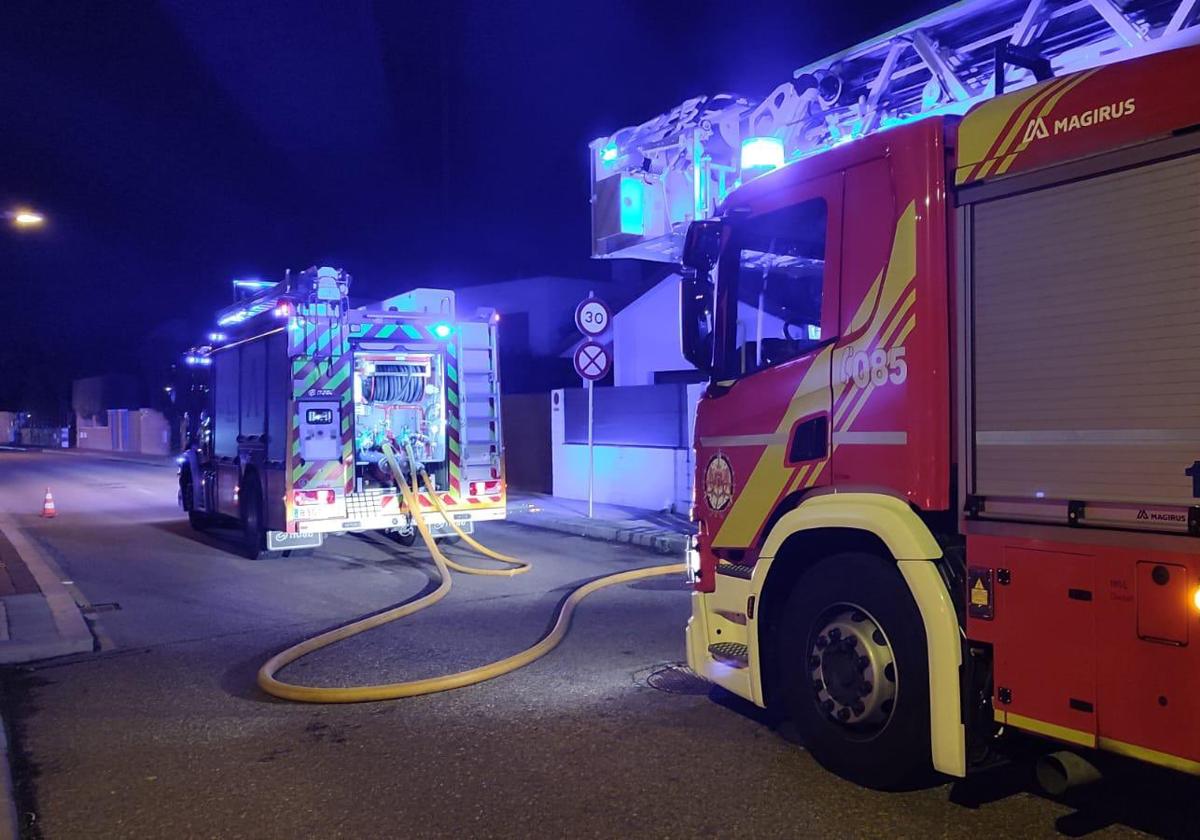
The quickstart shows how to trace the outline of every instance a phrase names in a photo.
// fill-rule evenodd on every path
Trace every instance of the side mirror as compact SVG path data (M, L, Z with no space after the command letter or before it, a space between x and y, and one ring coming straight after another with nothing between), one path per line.
M685 237L682 258L683 265L699 274L707 275L716 264L719 257L721 241L722 223L716 219L691 222Z
M681 282L680 312L681 316L681 348L684 358L695 367L706 374L712 372L714 366L713 333L714 288L710 275L719 258L721 244L722 222L715 220L694 221L688 228L685 238L682 260L685 270Z
M680 288L680 332L681 350L685 359L697 369L707 374L711 373L714 367L713 350L713 285L707 274L689 274L682 277Z

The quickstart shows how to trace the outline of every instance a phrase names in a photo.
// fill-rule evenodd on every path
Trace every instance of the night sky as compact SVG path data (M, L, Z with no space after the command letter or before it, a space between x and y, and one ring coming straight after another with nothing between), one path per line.
M730 91L763 96L797 67L936 8L941 3L569 2L352 2L195 0L64 2L9 0L0 5L0 198L5 209L23 203L45 212L50 222L42 232L0 231L5 304L0 309L0 409L52 410L67 396L71 377L121 371L152 377L188 342L203 335L216 308L228 303L233 276L278 277L287 269L334 263L354 273L356 296L377 297L419 285L451 286L540 274L605 278L610 267L589 260L587 141L652 116L694 95Z

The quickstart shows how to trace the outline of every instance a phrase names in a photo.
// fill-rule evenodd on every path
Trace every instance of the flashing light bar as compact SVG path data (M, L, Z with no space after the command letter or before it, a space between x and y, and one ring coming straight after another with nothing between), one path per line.
M431 330L436 337L442 339L446 339L452 334L453 330L452 326L444 322L440 322L432 326Z
M184 358L186 364L190 366L208 366L212 364L212 360L209 356L190 354Z
M744 173L747 169L768 171L783 166L785 159L784 144L781 138L770 136L762 137L749 137L743 140L741 147L741 166Z
M232 281L235 288L254 290L264 290L276 285L275 281L256 279L235 279Z

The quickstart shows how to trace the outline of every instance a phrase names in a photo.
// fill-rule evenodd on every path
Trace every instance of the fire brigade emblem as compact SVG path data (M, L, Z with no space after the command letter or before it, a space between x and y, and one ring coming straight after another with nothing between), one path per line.
M720 512L727 508L732 500L733 494L733 473L729 460L722 454L717 454L710 459L704 472L704 491L705 499L710 509L714 512Z

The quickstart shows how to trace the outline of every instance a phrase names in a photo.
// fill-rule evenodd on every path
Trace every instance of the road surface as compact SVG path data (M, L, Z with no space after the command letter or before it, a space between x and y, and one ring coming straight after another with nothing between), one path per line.
M88 608L100 650L7 673L6 713L15 732L26 832L37 837L794 837L1038 837L1064 833L1128 836L1141 832L1183 836L1198 820L1194 782L1145 768L1126 770L1066 802L1033 794L1023 765L967 782L892 795L860 789L829 774L751 705L661 669L682 659L688 594L680 580L660 579L608 590L586 601L564 646L532 666L485 684L425 698L346 706L297 705L268 698L254 684L255 670L268 655L322 629L411 597L431 586L431 565L419 545L410 551L364 538L336 538L312 556L249 561L219 537L192 533L176 507L174 466L68 453L0 452L0 509L14 514L55 560ZM282 672L288 678L332 686L429 676L482 663L526 647L541 634L568 586L606 572L663 562L641 550L508 525L489 525L479 535L487 544L534 561L533 573L513 579L457 577L450 597L427 612L318 653ZM46 485L56 494L58 519L36 519Z

